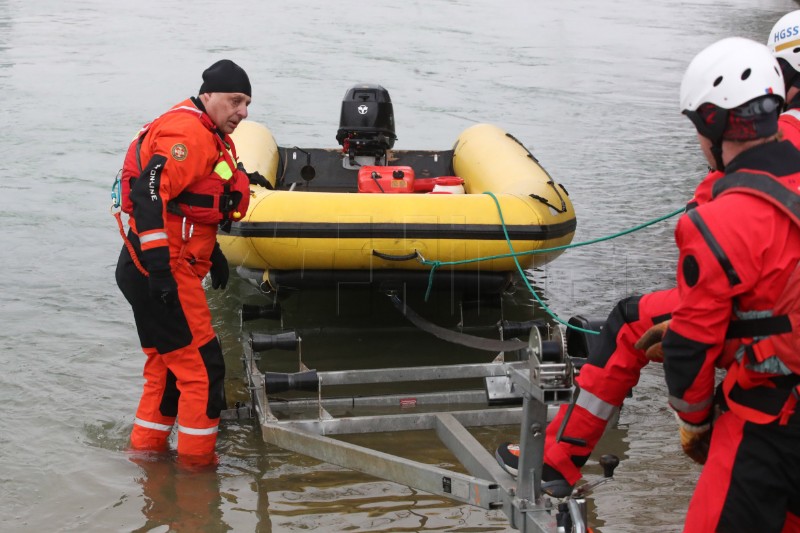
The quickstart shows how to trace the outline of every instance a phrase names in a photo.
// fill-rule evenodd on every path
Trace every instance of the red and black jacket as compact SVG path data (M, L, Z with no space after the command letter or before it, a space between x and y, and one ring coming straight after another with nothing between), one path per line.
M722 366L734 372L738 362L724 347L733 322L740 316L766 315L774 311L800 261L800 228L791 215L797 207L797 188L800 183L800 154L790 142L770 142L743 152L728 165L725 176L716 180L712 188L713 200L689 212L677 223L676 238L680 252L678 279L681 302L673 314L669 329L664 339L665 369L671 404L686 423L701 424L710 417L714 390L715 367ZM797 375L792 372L787 375L774 375L743 393L733 386L730 396L759 410L774 414L780 412L797 384ZM763 329L755 332L757 337L775 334Z

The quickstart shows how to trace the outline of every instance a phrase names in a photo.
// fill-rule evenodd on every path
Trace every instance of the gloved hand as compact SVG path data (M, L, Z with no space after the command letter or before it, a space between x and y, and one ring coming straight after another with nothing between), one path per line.
M148 281L150 297L168 307L174 307L178 301L178 289L177 284L170 270L149 271Z
M238 163L237 168L246 174L248 178L249 184L254 185L261 186L268 189L272 189L272 186L268 180L262 175L258 172L247 172L242 163Z
M648 329L634 345L634 349L645 350L645 355L649 360L657 362L663 362L664 356L662 342L664 336L668 328L670 320L666 320L655 325Z
M707 423L699 425L690 424L678 418L681 444L684 453L694 461L699 464L704 465L707 459L710 445L711 435L711 424Z
M225 289L229 278L229 268L227 260L222 251L218 243L216 243L214 248L210 257L211 265L210 271L212 286L213 289L222 288L220 289Z
M268 189L272 189L270 182L262 175L258 171L250 173L247 173L249 184L261 186Z

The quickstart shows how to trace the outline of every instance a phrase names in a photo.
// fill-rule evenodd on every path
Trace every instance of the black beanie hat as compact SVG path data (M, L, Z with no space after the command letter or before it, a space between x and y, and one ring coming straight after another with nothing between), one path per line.
M243 93L251 97L251 86L248 76L244 70L232 61L227 59L223 59L215 63L205 70L202 75L203 81L198 94L215 92L232 93Z

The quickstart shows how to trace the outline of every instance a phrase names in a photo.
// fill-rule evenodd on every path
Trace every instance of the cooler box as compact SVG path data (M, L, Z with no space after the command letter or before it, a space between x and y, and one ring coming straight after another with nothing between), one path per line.
M462 178L454 176L443 176L435 179L435 184L430 194L465 194L464 181Z
M359 169L358 176L358 191L364 193L414 193L414 170L408 166L363 166Z
M461 194L465 193L464 182L462 178L455 176L440 176L435 178L419 179L414 182L415 191L438 194Z

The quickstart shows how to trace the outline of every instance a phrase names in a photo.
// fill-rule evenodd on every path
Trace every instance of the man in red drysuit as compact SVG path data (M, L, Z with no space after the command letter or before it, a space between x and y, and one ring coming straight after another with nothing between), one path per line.
M576 381L581 391L562 435L586 442L584 446L563 441L556 442L556 436L568 409L564 405L547 427L542 487L545 492L557 497L567 496L581 476L580 469L586 462L603 433L609 421L630 391L638 382L642 368L651 360L661 361L660 343L646 353L642 344L635 344L654 324L660 324L660 336L679 300L678 289L674 288L638 296L632 296L619 301L603 325L596 349L591 352ZM788 110L779 117L779 127L785 139L800 147L800 81L800 49L797 42L792 46L792 32L780 31L785 28L800 27L800 11L795 11L782 18L771 32L771 46L783 69ZM718 171L711 171L698 187L693 198L687 205L687 211L710 201L713 184L724 174ZM501 465L512 474L517 475L519 445L504 442L497 450L496 455Z
M800 531L800 412L795 412L800 386L800 152L778 132L778 114L784 103L785 85L778 62L767 47L743 38L729 38L715 43L696 56L687 69L681 85L681 109L695 124L701 149L712 167L725 173L713 184L711 200L681 217L675 231L679 254L677 278L679 301L666 328L660 328L645 345L656 345L663 331L664 367L670 402L678 417L682 449L697 462L705 464L689 507L684 532ZM715 368L725 368L727 372L715 398Z
M122 210L130 215L130 230L120 254L116 272L117 284L132 307L141 345L147 357L144 368L145 383L131 435L132 450L166 451L168 437L177 418L177 450L179 461L188 465L207 465L216 463L215 446L220 413L224 406L224 362L221 348L211 324L211 317L201 280L211 271L212 287L225 289L229 274L227 262L216 241L218 225L240 219L246 212L250 196L248 176L237 165L235 148L229 136L246 116L252 93L249 78L243 69L230 60L220 60L203 72L203 82L198 96L184 100L143 128L129 147L122 173Z

